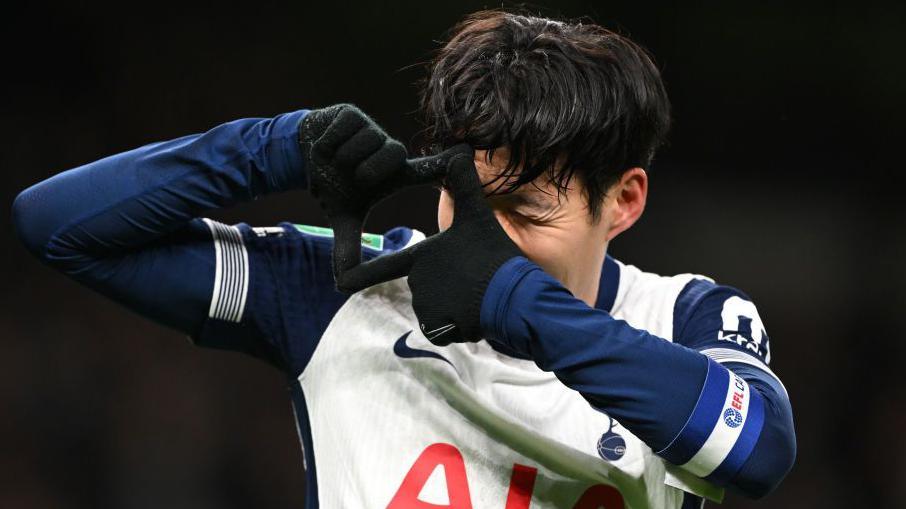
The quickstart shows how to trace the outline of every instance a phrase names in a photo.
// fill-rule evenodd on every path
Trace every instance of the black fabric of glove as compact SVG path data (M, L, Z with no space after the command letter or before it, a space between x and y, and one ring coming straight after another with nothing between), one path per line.
M380 200L405 187L439 181L447 169L446 154L407 160L407 151L401 143L389 137L385 131L357 107L346 103L310 111L300 122L299 139L309 177L309 190L320 203L334 232L334 245L333 268L336 279L347 269L361 262L361 234L368 212Z
M354 292L379 283L408 275L408 283L412 293L412 305L425 337L434 344L444 346L454 342L478 341L481 337L480 312L482 300L492 277L507 260L522 254L500 225L485 199L484 193L474 165L472 149L466 145L460 145L444 152L449 158L446 182L454 200L454 215L452 225L446 230L402 251L382 256L346 271L338 280L338 287L341 291Z

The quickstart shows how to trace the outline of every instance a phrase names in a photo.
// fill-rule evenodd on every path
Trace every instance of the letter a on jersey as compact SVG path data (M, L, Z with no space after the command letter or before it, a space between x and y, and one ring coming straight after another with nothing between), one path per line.
M437 443L426 448L413 464L387 508L392 509L472 509L471 499L465 469L463 457L456 447L443 443ZM433 473L439 466L443 467L447 490L448 504L442 505L423 501L419 497Z

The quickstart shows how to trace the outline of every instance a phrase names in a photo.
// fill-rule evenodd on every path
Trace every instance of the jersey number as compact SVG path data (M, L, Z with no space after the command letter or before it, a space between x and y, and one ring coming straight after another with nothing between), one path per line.
M733 295L724 302L721 314L722 327L718 334L718 340L732 342L749 350L763 358L766 363L770 363L770 354L769 343L764 325L753 303Z
M437 443L427 447L415 461L389 504L387 509L472 509L471 498L462 455L455 446L444 443ZM514 463L504 509L529 509L537 473L537 468ZM624 509L624 503L621 494L611 486L600 484L589 487L574 504L573 509ZM447 489L447 504L440 504L426 502L418 498L431 476L439 466L443 467Z

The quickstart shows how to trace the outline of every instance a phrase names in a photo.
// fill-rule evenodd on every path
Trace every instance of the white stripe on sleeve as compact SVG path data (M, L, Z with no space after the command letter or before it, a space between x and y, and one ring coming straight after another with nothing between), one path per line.
M734 362L753 366L767 373L777 381L786 392L786 389L779 377L763 362L758 358L737 350L722 348L703 349L699 352L721 364L730 363Z
M249 283L249 266L248 253L243 241L241 233L237 227L226 225L206 218L202 219L208 226L212 234L215 250L215 276L213 293L208 317L237 323L241 321L246 302Z

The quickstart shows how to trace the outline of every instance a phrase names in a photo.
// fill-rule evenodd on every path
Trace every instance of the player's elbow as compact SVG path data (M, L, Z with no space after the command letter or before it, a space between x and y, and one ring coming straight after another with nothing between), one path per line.
M12 223L18 237L28 251L43 262L66 273L73 273L81 270L91 259L77 243L67 238L56 238L55 232L70 219L54 207L52 201L47 198L53 194L53 188L49 189L45 181L23 191L14 199L11 212Z
M33 186L21 192L15 199L12 206L11 217L14 229L18 237L28 251L37 257L44 259L47 239L39 233L35 225L39 211L39 203L37 186Z
M783 480L791 469L795 461L797 452L796 439L790 410L787 401L786 408L775 411L771 417L765 419L764 427L754 450L735 478L732 487L747 497L755 499L762 498L774 491Z

